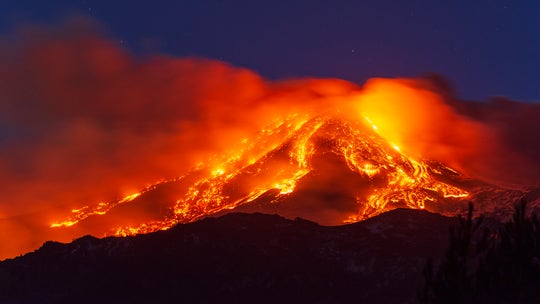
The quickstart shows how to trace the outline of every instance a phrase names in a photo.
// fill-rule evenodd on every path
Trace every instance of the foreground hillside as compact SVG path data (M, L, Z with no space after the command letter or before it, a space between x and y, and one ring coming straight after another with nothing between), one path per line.
M277 302L329 303L353 301L371 303L413 301L422 282L421 273L427 258L441 256L447 246L449 226L456 224L456 220L420 210L397 209L365 221L345 226L328 227L300 219L288 220L276 215L252 214L230 214L217 218L209 218L193 223L175 226L170 230L124 238L110 237L102 239L87 236L66 244L47 242L37 251L0 263L0 302L5 303L143 303L173 301L183 303L240 302L272 303Z

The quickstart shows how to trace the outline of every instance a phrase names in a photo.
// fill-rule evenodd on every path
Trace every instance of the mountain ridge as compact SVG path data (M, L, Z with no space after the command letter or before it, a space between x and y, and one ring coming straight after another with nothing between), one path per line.
M420 283L421 270L427 258L440 256L448 239L448 227L456 223L455 219L421 210L396 209L362 222L338 226L323 226L303 219L289 220L277 215L234 213L215 218L206 218L196 222L178 225L168 230L128 237L107 237L102 239L86 236L67 244L48 242L36 251L14 259L6 260L0 263L0 300L5 303L31 303L37 300L42 303L65 303L74 301L90 303L106 296L108 301L131 303L176 299L188 302L251 302L255 299L266 304L277 300L310 301L317 303L332 303L349 301L353 299L380 302L399 300L409 302L413 300Z

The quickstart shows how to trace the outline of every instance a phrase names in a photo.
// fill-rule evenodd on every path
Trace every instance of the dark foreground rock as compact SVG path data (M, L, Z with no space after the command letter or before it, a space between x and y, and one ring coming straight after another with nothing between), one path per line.
M422 283L422 270L428 257L440 257L448 244L448 227L455 224L457 220L418 210L397 209L360 223L330 227L299 219L289 220L276 215L252 214L230 214L217 218L209 218L190 224L178 225L170 230L124 238L109 237L101 239L87 236L66 244L48 242L35 252L0 263L0 303L246 303L400 303L413 302Z

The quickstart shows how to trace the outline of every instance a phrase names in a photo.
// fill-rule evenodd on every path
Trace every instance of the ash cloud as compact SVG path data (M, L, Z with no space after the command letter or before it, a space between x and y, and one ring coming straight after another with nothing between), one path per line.
M159 55L143 59L137 57L106 36L93 23L72 21L59 27L27 27L9 39L0 40L0 182L3 188L0 203L0 229L11 234L0 234L0 241L14 245L0 248L0 258L26 252L54 235L46 228L51 222L68 216L70 209L116 199L141 189L151 183L180 176L196 164L231 149L244 138L249 138L270 123L294 112L318 113L339 108L359 116L362 111L376 110L402 126L390 125L389 130L404 147L420 155L445 161L471 175L503 182L537 183L540 176L539 105L498 99L487 102L461 102L432 80L372 80L363 87L341 80L303 79L269 82L251 71L216 61L198 58L177 58ZM384 98L371 100L365 96L370 92ZM404 120L403 113L408 113L412 119ZM396 94L384 95L396 89ZM367 105L358 106L359 101Z

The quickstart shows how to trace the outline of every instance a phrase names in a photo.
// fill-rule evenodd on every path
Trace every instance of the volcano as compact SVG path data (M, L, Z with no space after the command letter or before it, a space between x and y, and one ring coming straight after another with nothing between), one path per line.
M409 156L396 145L386 140L369 118L350 119L338 112L310 117L305 115L294 114L265 128L252 140L244 140L237 150L222 158L217 157L195 167L187 174L176 179L155 183L142 190L110 203L103 203L72 210L72 217L51 224L52 229L69 230L78 235L89 234L100 236L113 235L123 236L169 229L176 224L193 222L205 217L222 215L234 211L278 214L290 218L300 217L325 225L336 225L361 221L396 208L422 209L450 216L464 212L469 201L476 202L479 212L508 216L512 210L511 203L527 194L533 206L538 204L538 191L524 188L508 189L470 178L439 162Z
M468 176L440 161L423 158L392 142L369 117L336 111L317 115L292 114L269 125L253 136L239 142L235 149L194 166L188 173L180 177L156 182L139 191L110 202L102 202L73 209L69 217L50 223L48 237L54 239L35 251L17 258L0 262L0 301L8 303L34 303L43 299L48 303L97 302L105 296L115 302L163 302L181 298L188 302L201 303L221 301L239 303L291 302L344 303L353 300L371 303L413 302L428 260L432 258L439 264L448 238L454 237L452 228L464 222L452 216L466 212L472 201L477 213L490 215L481 228L501 227L512 214L513 202L525 197L532 211L540 206L540 189L502 186ZM64 245L55 241L88 235Z

